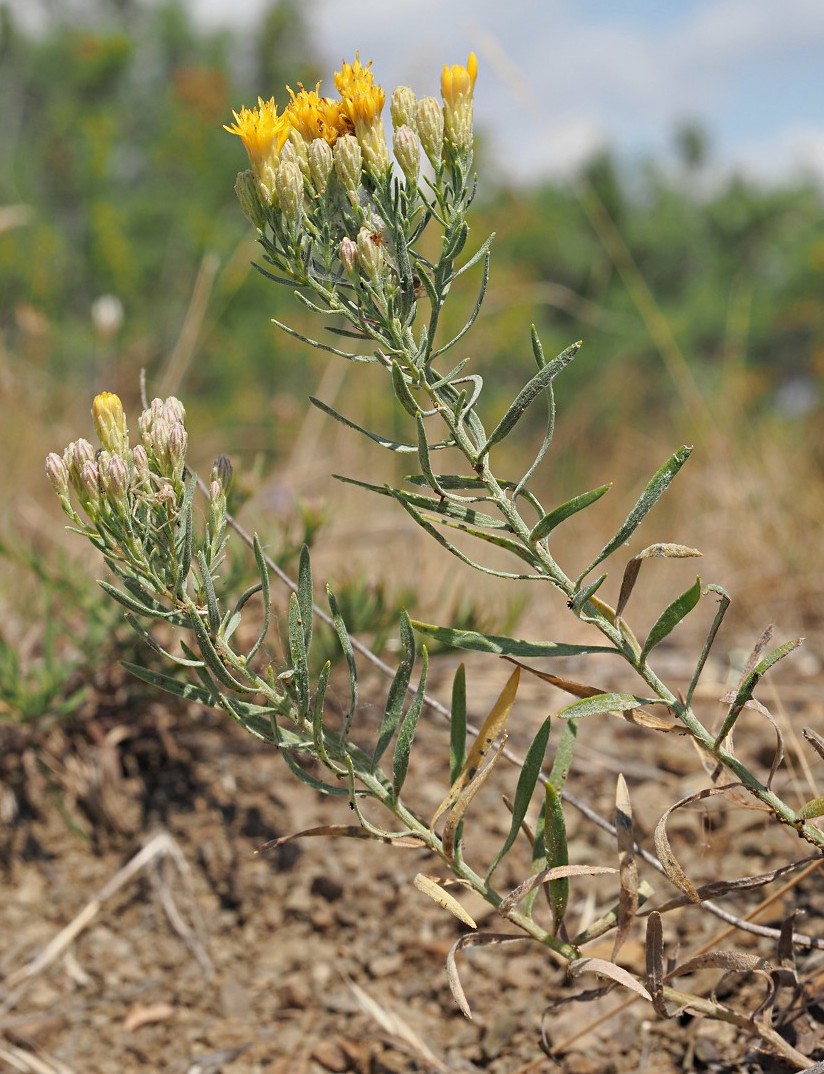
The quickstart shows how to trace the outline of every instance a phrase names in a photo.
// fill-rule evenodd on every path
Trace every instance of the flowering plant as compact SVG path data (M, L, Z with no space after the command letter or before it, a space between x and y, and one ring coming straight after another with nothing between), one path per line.
M426 848L443 863L453 882L467 886L566 965L573 976L593 972L647 999L662 1018L684 1008L739 1025L796 1065L810 1063L766 1020L733 1010L711 997L677 991L671 981L700 967L695 958L664 969L663 914L686 902L716 911L713 902L744 881L696 887L680 867L667 837L666 822L671 810L703 797L739 790L821 852L824 834L812 820L824 813L821 798L795 810L771 789L779 757L762 780L734 753L730 735L764 673L800 643L757 648L718 728L709 728L693 707L694 693L730 601L723 587L698 580L663 609L642 642L624 615L646 559L698 557L698 550L674 543L653 543L625 563L619 598L614 608L599 597L601 563L619 554L685 464L692 449L681 447L655 472L622 524L592 561L564 570L553 555L554 530L601 499L611 487L604 484L557 505L545 506L530 484L550 447L555 423L554 381L576 357L580 342L548 361L534 328L531 340L536 369L489 433L478 410L484 383L463 358L453 365L442 362L471 328L483 303L489 271L491 237L465 258L474 191L473 96L478 64L472 54L466 64L443 68L440 101L400 86L391 94L392 156L381 117L386 97L368 65L345 63L335 76L337 100L300 86L281 113L273 98L240 110L228 130L241 138L250 161L235 185L245 215L257 230L267 278L291 286L298 301L319 317L336 318L332 330L354 350L281 329L339 358L380 366L412 432L401 442L359 425L318 399L312 404L384 449L415 460L418 469L403 487L354 482L375 494L391 497L444 549L476 570L518 582L546 584L560 593L571 614L598 635L593 642L532 641L400 620L401 657L374 742L357 744L358 676L353 644L331 589L327 601L350 675L351 703L339 724L327 713L328 662L313 683L308 664L316 609L308 553L304 550L288 610L288 659L282 668L265 660L272 569L257 537L251 539L259 580L234 600L222 592L220 570L229 533L226 500L232 467L221 457L207 486L208 514L199 527L194 509L197 478L186 469L185 411L178 399L154 400L137 421L141 440L132 447L120 399L107 392L95 398L93 416L101 451L81 439L47 460L47 472L73 525L98 548L120 585L102 583L149 645L192 677L188 680L130 665L147 682L191 700L221 708L259 738L277 744L294 774L322 793L346 798L367 837ZM570 864L563 803L579 805L566 786L581 720L614 713L654 732L678 730L693 740L711 773L711 788L674 804L655 829L656 858L635 842L627 786L618 780L616 824L601 820L618 840L617 866ZM548 773L544 772L552 721L545 719L522 759L507 837L489 862L469 863L461 835L473 800L506 750L506 727L526 658L617 655L638 676L640 693L610 692L541 671L539 676L576 698L554 716L560 731ZM470 744L463 668L456 675L451 702L451 784L430 822L417 815L403 797L415 732L426 702L428 656L415 635L510 658L517 665ZM685 695L665 685L654 664L655 649L707 597L717 605ZM517 479L503 479L493 471L493 450L511 434L529 408L545 410L545 436L536 457ZM612 872L619 878L614 905L576 936L567 933L570 878ZM469 1011L454 965L459 948L501 938L481 933L443 878L419 874L415 884L469 927L450 953L450 983L462 1010ZM440 317L453 284L480 262L481 281L472 313L452 339L439 341ZM512 892L498 890L494 873L523 830L531 840L533 872ZM646 915L647 971L639 978L616 962L622 943L639 916ZM470 556L446 535L452 529L510 556L516 567L505 571ZM667 876L681 896L650 911L651 886L639 876L638 858ZM718 952L715 968L772 972L766 959ZM146 625L155 621L183 632L180 653L162 645ZM586 944L612 930L616 936L611 960L585 957ZM262 622L250 644L240 643L242 620L256 601L263 605ZM362 808L366 800L378 801L393 819L391 828L376 823ZM421 240L426 229L437 230L437 259L425 255ZM327 770L321 779L297 762L302 753ZM777 983L769 1004L779 1025L783 1015ZM772 881L782 868L746 881L754 886ZM821 946L814 938L795 935L795 945ZM534 898L542 887L548 898L544 912ZM443 470L435 459L460 460Z

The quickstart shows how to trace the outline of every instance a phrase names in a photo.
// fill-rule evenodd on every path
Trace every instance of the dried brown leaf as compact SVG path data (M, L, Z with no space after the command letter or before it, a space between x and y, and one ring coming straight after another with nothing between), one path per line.
M634 854L635 838L631 804L628 789L623 775L619 774L617 779L615 820L619 863L619 896L617 930L612 955L614 961L629 932L638 909L639 901L639 876Z
M663 986L664 974L663 951L663 932L661 916L654 910L649 917L646 935L646 982L656 1014L663 1018L668 1018L669 1014L664 997Z
M507 895L498 907L498 912L505 916L531 891L537 886L551 881L576 876L614 874L619 870L611 867L579 865L563 865L545 869L530 877Z
M442 883L438 878L419 873L414 878L415 887L472 929L477 929L477 924L457 899L443 888Z
M584 958L572 962L569 968L570 976L576 978L586 973L592 973L605 977L619 984L651 1002L652 997L644 986L626 970L605 959L597 958Z

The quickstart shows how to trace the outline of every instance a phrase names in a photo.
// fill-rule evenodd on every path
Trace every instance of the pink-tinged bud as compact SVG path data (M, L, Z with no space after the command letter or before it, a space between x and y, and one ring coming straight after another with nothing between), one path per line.
M225 493L230 488L233 476L233 469L231 461L226 455L219 455L212 466L211 477L212 481L218 481Z
M163 412L165 419L171 423L176 422L185 423L185 418L186 412L183 404L177 397L171 396L163 402Z
M393 91L390 102L390 110L393 126L396 129L405 125L414 131L416 127L416 107L417 103L415 94L411 88L406 86L399 86Z
M220 482L214 479L210 484L209 489L209 494L210 500L213 504L217 504L221 502L225 499L223 488Z
M333 156L331 148L325 139L317 138L310 143L308 150L309 169L312 183L317 193L322 194L326 189L333 166Z
M45 469L46 475L56 492L61 497L67 497L69 489L69 470L63 458L56 453L52 452L46 457Z
M141 443L132 449L132 458L135 474L138 481L143 484L148 484L150 480L150 468L149 459L145 448Z
M169 429L168 442L168 453L173 476L178 479L182 476L185 463L185 457L188 437L184 425L180 422L174 422Z
M432 165L436 168L440 165L442 156L444 129L444 119L442 107L439 101L433 97L426 97L418 101L417 110L417 130L423 149Z
M98 458L98 464L99 485L103 493L115 501L124 500L128 491L130 483L130 476L127 464L122 456L102 452Z
M276 185L277 193L281 211L285 219L290 225L297 226L300 221L303 209L304 181L302 172L298 164L288 160L282 160L277 172Z
M128 430L121 400L116 394L109 392L103 392L94 397L92 408L92 415L97 435L103 448L108 451L118 454L123 454L129 450Z
M79 491L82 489L81 475L83 466L86 462L93 462L95 453L91 444L86 440L82 438L77 441L70 443L64 451L63 460L67 467L71 484Z
M357 251L359 264L368 278L374 283L379 281L383 272L385 262L382 237L366 228L361 228L357 238Z
M395 157L408 183L412 184L417 181L420 165L420 145L418 137L408 125L401 125L395 129L393 144Z
M80 475L81 489L88 501L85 506L95 508L99 505L100 493L98 468L94 462L83 462L83 464Z
M339 256L345 272L350 276L358 275L358 249L356 243L352 239L347 236L342 239L339 249Z
M334 165L336 173L341 184L346 191L357 192L361 182L363 163L363 155L357 139L352 135L343 135L337 139L333 152Z

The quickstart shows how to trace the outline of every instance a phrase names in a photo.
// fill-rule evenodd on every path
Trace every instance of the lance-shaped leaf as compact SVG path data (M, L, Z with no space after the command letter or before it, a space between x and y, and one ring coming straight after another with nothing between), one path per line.
M796 815L799 819L806 820L824 816L824 796L819 796L807 802L797 811Z
M544 821L544 840L547 868L552 869L568 866L569 861L565 822L560 794L550 781L546 783L546 807ZM553 930L556 935L567 911L569 895L569 877L562 877L548 882L548 898L553 920Z
M719 605L707 635L686 695L686 705L689 706L693 695L726 612L731 602L728 593L720 586L710 583L706 588L706 594L715 593L719 595Z
M512 810L512 819L509 832L503 844L487 870L486 877L487 883L501 861L513 846L525 817L542 768L550 731L551 722L549 716L541 725L527 750L518 780Z
M98 584L107 594L134 614L150 618L160 618L175 621L177 617L177 613L173 611L164 609L155 603L151 595L146 591L141 590L145 595L145 602L121 590L104 580L99 580Z
M576 588L580 586L581 581L598 565L628 540L661 497L689 457L692 451L692 446L684 446L672 455L653 476L618 531L580 575L576 584Z
M416 454L418 449L416 444L395 441L372 432L354 422L320 400L314 397L309 398L310 403L342 424L360 433L379 445L395 453ZM436 450L452 445L449 441L429 445L429 451Z
M623 693L603 693L579 700L567 706L558 713L558 718L568 720L614 712L626 712L640 705L656 703L659 699L647 699Z
M177 589L178 595L182 595L185 589L187 579L190 572L193 546L193 503L197 482L196 476L192 474L186 483L183 500L181 506L181 518L182 524L178 538L178 556L181 566Z
M615 824L618 848L620 885L617 929L611 958L615 961L631 927L639 906L639 878L637 865L634 854L635 839L631 801L624 776L619 773L616 788Z
M577 978L586 973L593 973L611 980L635 993L645 999L652 1001L650 994L628 971L604 959L598 958L583 958L571 963L569 967L570 976Z
M398 400L406 412L416 419L420 415L420 409L411 391L408 381L397 360L393 360L391 364L391 373L393 389Z
M554 434L556 410L554 390L551 381L544 392L547 411L544 432L541 444L531 464L519 481L513 495L513 500L519 496L545 457L551 444Z
M299 561L297 596L304 636L304 648L307 656L311 648L313 620L313 607L314 603L311 568L308 546L304 544L301 549Z
M125 670L152 686L188 701L196 702L205 706L213 706L216 702L216 690L181 680L172 677L132 663L124 661L120 664Z
M746 703L752 698L752 694L762 675L781 659L800 646L803 638L798 638L787 642L771 651L768 655L758 662L754 668L746 674L740 686L714 743L715 749L719 747L732 729Z
M644 644L641 654L642 661L646 659L651 650L668 636L671 632L699 602L701 594L701 583L699 577L693 585L668 606L653 625Z
M424 702L428 667L428 657L427 648L422 646L422 664L420 680L415 694L398 732L398 737L393 755L393 790L397 799L407 774L410 754L412 743Z
M615 611L617 616L622 615L639 575L642 563L647 559L655 557L666 558L678 558L701 557L702 553L698 550L683 545L670 543L657 543L646 548L631 559L625 568L619 597Z
M385 485L381 486L356 479L333 474L336 479L348 484L363 488L380 495L401 500L417 508L421 508L437 515L442 515L471 525L482 526L494 529L506 529L508 525L505 521L455 502L449 499L439 498L392 488ZM437 485L441 484L436 477ZM425 477L423 480L429 485Z
M444 644L465 650L517 657L561 657L595 653L618 653L616 649L607 646L566 644L560 643L537 643L503 636L438 626L411 619L412 627L420 633L433 638Z
M534 543L544 538L562 522L596 502L613 487L611 482L597 488L581 494L567 501L543 516L533 528L529 536L530 543Z
M433 827L443 813L452 808L464 789L474 777L504 726L515 699L520 679L520 669L516 668L508 680L483 723L477 737L470 750L461 772L452 785L449 792L434 814L429 827Z
M288 620L288 644L290 661L293 673L293 681L296 691L300 714L304 716L308 714L309 704L308 666L303 621L301 616L299 599L297 594L293 592L290 597Z
M552 381L575 357L583 344L579 340L565 350L549 363L540 369L518 394L478 454L478 462L486 455L493 445L500 442L508 436L531 404L545 391Z
M372 760L372 766L374 770L392 738L399 723L416 656L416 647L415 638L407 613L403 610L400 621L400 637L402 656L388 693L386 706Z
M318 757L323 764L332 771L343 775L345 770L341 769L332 761L327 752L323 722L324 712L324 701L331 671L331 661L327 661L324 665L319 676L312 708L312 730L314 747Z
M457 780L466 759L466 739L467 717L466 682L465 666L463 662L458 667L454 677L451 700L450 725L450 785Z
M264 642L269 629L271 612L270 602L269 574L262 547L257 534L253 535L253 549L260 580L260 590L262 594L264 614L264 619L258 636L248 652L246 658L248 663L256 654ZM238 601L236 611L240 612L244 602ZM251 591L247 591L251 597Z
M342 735L344 742L348 736L359 696L359 687L357 671L352 644L338 605L331 588L327 585L327 598L333 618L333 625L346 660L349 675L350 689L350 705L344 719Z
M430 361L454 347L471 328L475 322L482 306L485 297L489 279L490 256L487 251L483 256L484 264L482 277L475 303L470 316L456 336L433 353ZM456 279L459 276L478 260L478 254L454 274ZM491 242L492 236L487 241L486 246Z

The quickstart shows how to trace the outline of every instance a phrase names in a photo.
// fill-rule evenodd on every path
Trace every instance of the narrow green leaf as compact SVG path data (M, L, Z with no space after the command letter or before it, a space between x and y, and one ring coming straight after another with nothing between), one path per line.
M345 774L345 769L340 769L330 758L327 750L323 723L324 711L324 701L331 671L331 661L326 661L319 675L312 707L312 730L314 747L319 760L330 770L341 774Z
M544 538L561 523L573 515L583 510L599 499L613 487L611 482L579 495L571 499L544 515L533 528L529 536L530 543L534 543Z
M204 662L215 679L222 685L236 691L248 693L257 693L256 688L245 685L234 678L225 665L213 642L205 625L194 607L189 614L189 624L197 640L199 650Z
M575 744L577 739L578 723L576 719L572 718L567 720L564 724L556 750L551 771L549 777L549 781L560 794L563 790L572 765Z
M754 690L763 674L780 660L798 647L804 639L798 638L787 642L773 650L756 665L745 677L740 686L714 743L717 749L730 732L745 705L752 697Z
M466 738L467 716L466 681L465 666L463 662L457 668L453 683L451 701L450 730L450 786L458 777L466 759Z
M503 636L439 626L411 620L411 624L416 631L452 647L473 651L520 657L559 657L598 653L619 653L616 649L607 646L566 644L560 643L535 643Z
M408 614L403 610L400 621L400 636L402 656L388 693L386 706L372 760L372 769L374 770L392 738L399 723L416 656L416 647L415 636L410 624Z
M485 298L489 280L490 258L488 252L484 257L484 265L482 277L475 303L471 314L461 329L454 337L441 347L434 351L429 360L430 362L454 347L473 326L478 316ZM457 278L477 260L477 255L456 273L453 279Z
M729 595L722 587L714 584L708 584L706 592L719 594L719 606L710 628L695 669L686 696L686 705L690 706L691 700L723 619L731 602Z
M651 558L680 558L701 557L702 553L698 550L683 545L671 543L657 543L646 548L629 560L624 572L619 598L615 610L616 616L621 616L632 593L644 561Z
M304 630L298 595L293 592L290 596L288 618L288 645L290 662L293 673L293 681L297 695L297 701L300 716L305 717L309 710L309 688L308 681L309 675Z
M193 473L186 482L181 509L182 526L181 531L181 545L179 551L179 557L181 566L178 584L178 593L182 596L191 568L193 541L193 501L197 483L195 475Z
M544 353L542 344L535 324L531 324L530 330L533 353L539 370L545 367L546 363L546 359Z
M546 854L544 838L544 831L546 816L546 796L544 795L541 805L533 840L532 853L530 868L530 877L534 877L545 869L546 862ZM528 917L532 916L533 906L539 890L539 886L546 892L546 886L537 885L529 891L524 900L523 911Z
M342 415L331 407L314 397L309 398L310 403L342 424L360 433L379 445L393 452L413 454L417 452L417 446L409 443L393 441L378 434L373 433ZM431 451L442 445L430 445Z
M547 718L542 724L532 741L526 754L519 776L513 804L512 819L509 832L503 845L494 858L486 873L486 881L489 882L495 870L514 844L530 803L543 763L550 731L551 718Z
M159 608L147 592L146 595L152 603L147 605L143 603L104 580L99 580L98 584L107 594L130 611L138 615L150 618L172 619L177 613Z
M260 580L260 588L262 595L264 614L264 620L259 635L247 654L247 664L254 657L264 642L269 630L271 610L270 605L270 598L269 575L264 553L258 535L253 534L253 550ZM238 610L242 607L239 601Z
M472 525L482 526L494 529L503 529L508 527L506 522L472 508L464 507L452 500L424 495L384 486L380 486L360 480L339 475L333 475L336 479L348 484L366 489L377 494L403 500L415 507ZM427 478L423 477L422 481L429 487Z
M652 627L642 649L641 659L645 660L653 648L669 635L674 628L695 608L701 598L701 583L700 578L696 578L696 582L667 607Z
M594 580L576 591L571 599L569 606L579 616L582 614L584 607L593 597L596 592L604 583L608 575L604 573Z
M292 755L288 748L282 747L280 751L285 762L292 772L299 780L320 793L332 796L349 798L349 788L332 785L319 779L302 767Z
M565 822L560 794L549 781L546 786L546 808L544 828L544 841L547 867L551 868L568 865L569 861ZM548 896L556 934L566 914L569 896L569 879L565 877L547 882Z
M130 662L123 661L121 666L130 673L152 686L188 701L192 701L212 708L216 703L216 691L171 677Z
M271 323L287 334L313 348L328 352L352 362L359 363L375 363L378 359L372 355L363 355L353 354L326 344L300 333L276 319L272 319ZM364 338L356 333L352 333L354 338ZM321 310L315 307L321 314L329 311ZM303 298L299 293L295 292L298 298Z
M350 705L344 720L342 739L345 743L348 737L358 700L359 690L357 671L352 644L338 605L331 588L327 585L327 598L332 616L334 627L346 661L349 674L350 690Z
M303 627L304 641L304 650L308 657L311 645L313 628L313 607L314 603L311 568L310 558L308 546L304 544L301 548L299 563L297 597Z
M419 410L415 415L417 435L418 457L421 470L431 488L441 497L445 497L445 492L438 484L432 468L429 456L429 449L424 422Z
M397 360L393 359L391 363L391 378L395 395L405 411L413 417L418 417L420 413L420 408L413 396L406 378Z
M653 703L654 699L646 699L623 693L605 693L577 700L564 708L557 714L560 719L575 719L612 712L629 711L641 705Z
M428 651L423 645L421 674L418 688L400 727L392 761L393 779L393 789L396 799L400 793L408 771L409 757L415 733L424 702L428 667Z
M687 460L692 452L692 447L684 446L672 455L658 471L654 474L624 522L615 535L581 574L576 584L577 587L586 575L628 540L658 501Z
M213 581L204 553L201 549L197 555L198 563L200 568L202 588L206 601L206 607L210 633L217 636L220 626L220 617L216 594Z
M548 364L542 367L518 394L480 451L478 457L479 461L487 454L491 447L508 436L531 404L575 357L583 344L579 341L566 349Z
M556 410L554 391L551 382L547 386L545 393L547 412L544 434L541 444L531 464L519 481L513 495L513 500L517 498L538 468L549 450L554 434Z
M166 659L180 666L197 667L203 667L203 661L196 658L192 659L178 656L168 651L161 646L152 635L131 612L126 612L125 617L130 626L143 642L156 653Z

